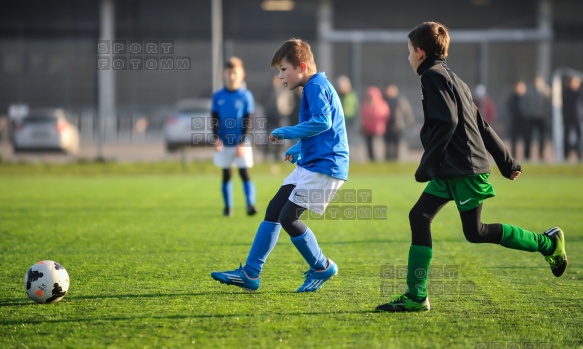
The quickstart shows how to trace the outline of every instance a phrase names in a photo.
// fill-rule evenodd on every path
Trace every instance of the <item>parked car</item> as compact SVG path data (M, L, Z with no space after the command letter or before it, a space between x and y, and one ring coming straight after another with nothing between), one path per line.
M59 108L41 108L37 109L31 109L27 116L15 125L14 134L14 152L31 151L60 151L72 154L78 152L79 146L79 132L77 128L68 118L64 110Z
M209 121L211 117L211 99L185 99L177 102L173 112L167 117L164 130L166 149L171 152L186 146L210 146L209 137L212 133L212 129Z

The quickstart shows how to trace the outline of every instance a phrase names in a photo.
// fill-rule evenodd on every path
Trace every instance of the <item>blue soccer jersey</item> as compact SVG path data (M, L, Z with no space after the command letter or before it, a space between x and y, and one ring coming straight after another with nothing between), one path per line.
M213 94L211 110L218 115L218 125L217 134L225 147L232 147L236 146L241 142L241 138L244 133L244 128L249 126L250 120L246 123L243 116L254 114L254 101L253 94L249 90L242 88L233 91L223 88Z
M344 115L339 96L323 72L317 72L304 86L300 107L299 124L294 126L289 126L276 129L272 132L274 136L286 139L300 139L300 156L297 165L311 171L321 173L338 179L347 180L349 165L349 150L345 125Z

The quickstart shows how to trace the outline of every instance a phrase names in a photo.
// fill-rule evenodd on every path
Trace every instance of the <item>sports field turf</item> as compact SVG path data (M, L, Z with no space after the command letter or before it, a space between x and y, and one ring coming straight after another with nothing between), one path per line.
M373 198L357 205L386 207L387 216L374 219L307 219L325 254L338 263L339 275L314 294L296 294L307 266L284 232L264 268L261 288L255 294L220 284L209 277L210 271L233 269L244 262L262 214L251 218L244 215L242 188L237 176L234 181L236 206L234 218L223 218L218 172L209 164L166 164L120 165L104 164L46 165L0 164L0 348L543 348L583 348L583 166L524 166L524 175L516 182L507 181L494 169L491 179L498 196L485 202L483 222L508 222L539 232L558 224L565 232L570 266L561 278L554 277L541 254L509 250L496 245L473 245L464 240L455 205L447 205L433 222L433 274L429 288L432 311L428 313L374 313L374 307L389 300L392 292L406 284L400 273L406 264L410 237L407 213L425 186L413 181L414 165L354 165L344 189L370 190ZM28 299L23 288L23 276L31 265L43 258L58 261L68 270L72 281L68 295L58 304L38 305ZM292 166L281 163L278 173L271 173L269 165L256 167L251 174L257 185L258 210L262 212ZM345 209L352 204L340 201L336 206Z

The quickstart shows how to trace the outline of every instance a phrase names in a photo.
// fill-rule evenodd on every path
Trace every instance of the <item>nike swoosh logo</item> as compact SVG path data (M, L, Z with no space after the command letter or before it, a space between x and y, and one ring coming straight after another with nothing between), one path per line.
M459 204L462 205L463 205L469 202L472 198L470 198L464 201L460 201Z

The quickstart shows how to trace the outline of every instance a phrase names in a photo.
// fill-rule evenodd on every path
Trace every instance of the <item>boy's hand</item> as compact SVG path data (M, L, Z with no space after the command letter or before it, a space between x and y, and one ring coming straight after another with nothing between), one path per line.
M215 149L218 153L219 152L223 149L223 144L221 140L219 139L217 139L217 143L215 145Z
M509 179L511 180L515 180L516 179L521 175L521 171L512 171L511 175Z
M238 144L240 145L237 145L236 150L236 157L243 157L244 153L244 148L242 148L246 145L242 144Z
M301 157L300 153L298 152L293 151L293 147L292 147L286 151L285 154L285 161L290 161L291 164L295 164Z
M269 136L269 141L273 143L278 143L283 141L283 136L279 134L277 134L271 133Z
M277 128L272 131L269 137L269 140L273 143L275 143L282 144L285 138L285 133L283 130L287 127L280 127L282 128Z

